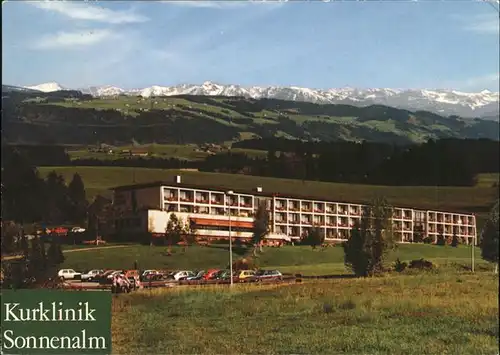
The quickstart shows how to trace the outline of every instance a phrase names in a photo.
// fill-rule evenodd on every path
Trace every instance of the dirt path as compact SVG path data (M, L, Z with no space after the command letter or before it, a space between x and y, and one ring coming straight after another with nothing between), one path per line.
M94 247L83 248L64 250L63 249L63 253L77 252L81 251L98 250L104 249L119 248L129 247L129 245L117 245L115 246ZM1 258L2 261L5 261L18 259L22 257L22 255L14 255L10 256L6 256Z

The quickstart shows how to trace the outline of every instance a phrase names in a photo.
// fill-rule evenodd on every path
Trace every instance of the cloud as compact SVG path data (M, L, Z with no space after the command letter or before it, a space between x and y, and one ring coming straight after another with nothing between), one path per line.
M463 16L455 17L459 20L464 24L464 28L465 30L483 34L493 34L498 35L500 30L500 19L498 14L492 13L485 14L481 14L468 16Z
M75 32L62 32L44 37L33 45L33 49L55 49L62 48L67 49L73 47L80 48L83 46L91 46L109 39L117 37L117 34L109 30L93 30L87 31Z
M173 0L171 1L162 1L163 3L176 6L181 6L197 8L207 8L224 9L239 8L252 5L265 5L271 7L278 7L282 5L289 0L268 1L262 0L239 0L215 1L193 0L189 1L179 0Z
M59 13L72 19L99 22L111 24L136 23L145 22L149 20L148 18L142 15L134 13L133 11L117 11L81 2L55 1L44 1L40 2L30 2L30 4L40 9Z

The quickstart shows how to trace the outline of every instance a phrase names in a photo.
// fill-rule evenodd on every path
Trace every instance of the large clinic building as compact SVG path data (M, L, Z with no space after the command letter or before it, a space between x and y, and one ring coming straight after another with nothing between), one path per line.
M211 240L228 238L231 229L231 238L248 239L252 237L253 217L257 207L264 202L268 208L270 220L270 232L266 239L270 241L297 241L313 227L318 227L323 230L326 241L339 241L346 240L355 221L361 218L363 205L359 204L311 197L275 194L256 186L255 191L242 191L181 183L181 176L176 176L174 181L169 183L165 181L114 187L113 204L115 212L115 231L120 234L146 233L155 236L164 235L170 215L174 213L186 223L190 223L196 231L197 238ZM394 233L400 242L411 242L416 230L422 231L425 237L430 237L435 241L440 234L449 237L456 235L466 244L476 240L476 220L474 215L453 212L394 207L392 220Z

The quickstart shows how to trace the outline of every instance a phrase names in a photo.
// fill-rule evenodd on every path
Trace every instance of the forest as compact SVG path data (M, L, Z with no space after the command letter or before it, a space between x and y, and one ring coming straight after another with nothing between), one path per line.
M188 168L211 172L221 172L296 179L363 184L421 186L473 186L476 182L476 175L482 173L499 173L500 143L497 141L478 139L463 140L455 139L431 140L427 143L401 146L394 144L362 142L306 142L273 138L249 140L234 144L235 147L268 151L265 158L252 157L244 153L225 152L210 156L200 161L188 161L175 158L165 159L155 157L137 158L120 158L112 160L88 159L77 159L71 160L63 146L45 145L4 145L2 152L2 166L20 154L34 166L117 166L173 169Z

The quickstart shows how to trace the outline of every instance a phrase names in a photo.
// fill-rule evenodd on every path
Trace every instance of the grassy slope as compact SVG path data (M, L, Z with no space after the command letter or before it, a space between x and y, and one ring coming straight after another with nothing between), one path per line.
M386 133L418 143L431 139L436 139L444 133L448 136L456 136L458 132L453 128L456 123L445 118L441 123L431 124L422 123L420 119L413 114L408 115L408 120L400 119L396 128L394 117L379 110L377 120L362 120L355 117L349 117L321 114L300 114L301 102L296 103L297 109L288 109L264 110L253 112L251 116L247 112L239 113L233 103L228 99L204 97L208 103L201 103L192 101L188 98L164 97L151 99L139 99L135 97L121 97L117 98L94 99L90 101L60 102L50 104L73 108L118 109L125 115L134 117L138 115L141 110L148 110L152 108L162 110L172 110L181 115L188 112L202 118L208 119L226 125L230 125L241 128L241 132L252 131L257 134L254 126L258 126L266 124L277 125L282 117L287 116L300 127L314 136L319 132L314 133L314 129L306 126L312 122L325 123L324 127L320 129L322 138L325 134L331 138L336 139L338 130L345 130L350 131L356 129L359 135L362 130L364 135L376 137L382 133ZM358 140L365 137L347 135L343 138L350 140ZM225 104L225 108L218 106L221 102ZM251 123L242 120L251 118ZM221 114L224 118L214 116ZM245 103L245 99L240 99Z
M498 278L486 273L467 274L454 273L419 275L397 275L371 279L340 279L279 286L238 286L232 291L222 287L194 289L167 289L135 293L114 299L112 325L113 353L120 354L140 353L205 354L295 354L299 353L318 354L346 353L351 354L494 354L498 352Z
M130 184L134 182L141 183L161 180L172 181L174 176L178 174L182 175L183 182L219 186L228 188L253 190L256 186L262 186L264 191L271 193L301 194L342 201L365 203L370 201L376 195L385 196L393 205L410 206L418 208L441 209L445 210L473 212L487 210L496 197L496 189L483 185L476 187L392 187L319 182L257 177L252 176L172 170L137 168L111 167L39 167L42 176L54 169L69 181L74 173L78 172L82 177L90 197L94 196L99 193L109 194L108 188L120 185Z
M121 248L98 249L74 252L66 254L66 260L64 266L82 270L97 268L132 268L136 260L141 269L155 268L164 269L192 269L223 268L227 266L229 258L227 245L213 245L209 247L192 246L184 253L180 247L174 247L172 256L166 256L166 247L154 247L138 245L131 245ZM263 253L258 255L256 261L260 267L273 267L278 268L284 272L301 273L308 275L331 274L342 274L346 273L343 263L343 249L339 247L333 247L322 250L313 250L309 247L297 247L265 248ZM416 245L402 244L388 256L389 263L398 258L403 261L417 259L422 257L432 260L440 265L452 263L470 264L471 250L469 246L461 246L457 248L428 245ZM244 248L233 248L233 260L242 257L246 257L250 251ZM479 248L475 248L475 258L481 262Z

